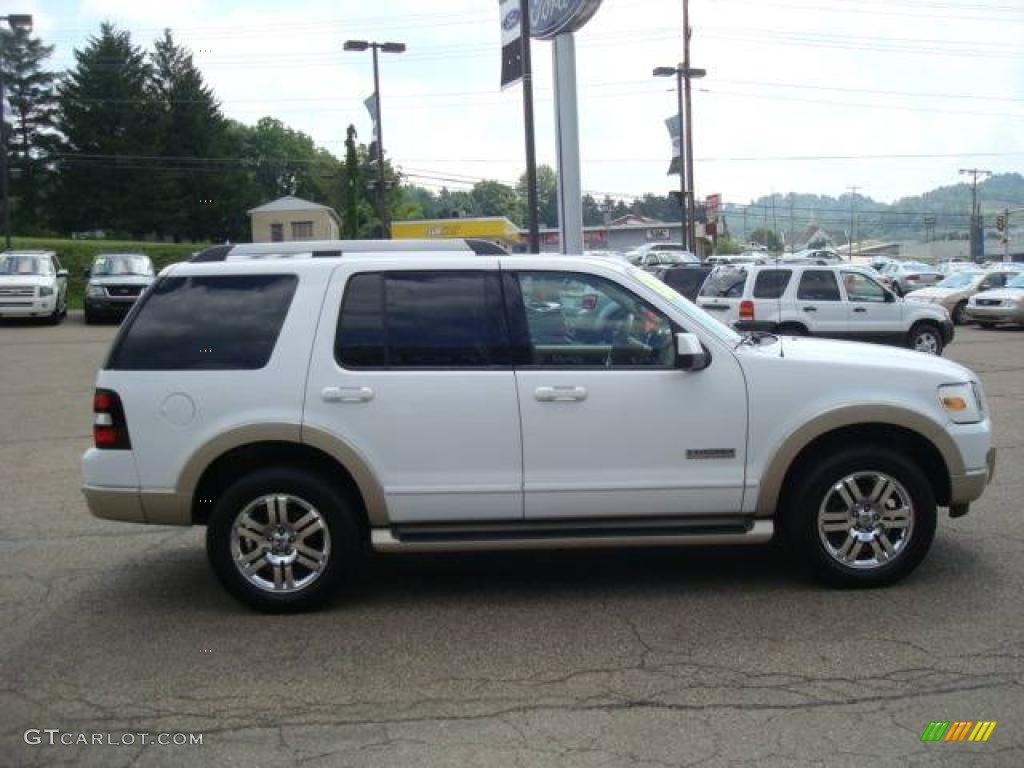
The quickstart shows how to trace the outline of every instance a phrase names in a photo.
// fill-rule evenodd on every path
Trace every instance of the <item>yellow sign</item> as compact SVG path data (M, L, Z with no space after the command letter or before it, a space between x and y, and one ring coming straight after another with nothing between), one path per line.
M521 240L518 227L505 217L478 218L411 221L398 221L392 223L392 236L396 239L475 239L498 240L511 243L517 243Z

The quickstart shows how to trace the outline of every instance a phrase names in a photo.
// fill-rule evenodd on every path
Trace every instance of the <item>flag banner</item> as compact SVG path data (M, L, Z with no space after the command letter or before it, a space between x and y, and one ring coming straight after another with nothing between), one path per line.
M378 160L378 136L377 115L377 95L373 94L363 102L370 116L372 127L372 136L369 148L369 158L371 162Z
M673 145L673 155L669 170L668 175L682 174L682 130L680 117L677 115L667 119L666 123Z
M522 20L519 0L499 0L502 46L501 89L504 89L522 80L523 76L522 45Z

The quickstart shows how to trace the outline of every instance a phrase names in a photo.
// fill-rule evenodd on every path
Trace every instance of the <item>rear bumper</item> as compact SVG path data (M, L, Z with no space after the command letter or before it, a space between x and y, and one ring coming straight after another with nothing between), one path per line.
M142 492L136 488L117 488L85 485L81 488L90 512L94 516L101 519L158 525L187 526L191 525L191 511L190 498L173 492L152 491Z

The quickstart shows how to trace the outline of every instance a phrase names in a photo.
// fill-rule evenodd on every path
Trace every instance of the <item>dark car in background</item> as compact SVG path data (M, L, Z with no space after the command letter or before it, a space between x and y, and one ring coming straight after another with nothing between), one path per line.
M145 290L155 279L153 264L147 255L136 253L111 253L97 255L91 267L84 270L87 281L84 302L85 323L91 323L101 320L122 319Z
M684 265L677 266L652 268L648 270L672 288L678 293L694 303L705 281L714 268L710 265Z

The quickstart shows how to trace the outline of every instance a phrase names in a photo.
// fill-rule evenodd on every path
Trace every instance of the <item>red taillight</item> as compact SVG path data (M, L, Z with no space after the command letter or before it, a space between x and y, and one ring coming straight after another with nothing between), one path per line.
M750 300L743 300L739 306L739 320L744 321L753 321L755 318L755 313L754 302Z
M909 275L905 278L910 282L915 282L919 279L919 275Z
M114 391L98 389L94 394L94 417L93 434L95 447L99 449L118 450L129 450L131 446L123 409L119 396Z

